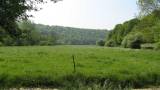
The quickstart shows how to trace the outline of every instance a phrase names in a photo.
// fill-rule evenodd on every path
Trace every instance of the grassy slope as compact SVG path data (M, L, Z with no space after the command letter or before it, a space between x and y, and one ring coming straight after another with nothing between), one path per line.
M93 77L100 81L103 81L110 78L110 80L120 84L124 84L131 83L136 87L142 87L146 85L153 85L160 84L160 51L140 50L135 50L115 48L111 48L91 46L55 46L51 47L45 46L43 47L37 46L33 47L0 47L0 86L14 86L12 85L19 86L54 86L66 85L61 83L67 80L69 83L71 78L67 78L70 74L72 74L73 68L72 59L71 57L73 53L75 56L76 64L77 68L77 72L88 78ZM66 76L67 79L63 78Z

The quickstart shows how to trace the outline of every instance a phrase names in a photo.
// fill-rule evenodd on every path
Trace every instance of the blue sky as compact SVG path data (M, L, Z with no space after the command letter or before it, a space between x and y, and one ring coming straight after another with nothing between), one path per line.
M112 29L117 24L122 23L127 20L134 18L138 13L138 9L136 4L136 0L64 0L55 4L51 3L50 3L40 6L44 8L40 11L36 12L31 12L34 16L35 17L30 19L37 23L39 23L47 25L55 25L66 26L84 28L105 29Z

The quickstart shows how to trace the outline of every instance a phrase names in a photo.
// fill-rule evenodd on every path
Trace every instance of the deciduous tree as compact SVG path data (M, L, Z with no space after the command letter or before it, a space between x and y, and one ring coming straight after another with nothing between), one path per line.
M34 10L36 11L40 9L41 8L36 6L39 4L46 3L50 1L52 1L56 2L60 0L0 0L0 26L6 30L8 34L12 35L10 36L15 36L19 34L20 33L17 33L18 30L17 29L16 20L21 19L25 19L30 16L25 12L29 11Z
M160 0L138 0L138 4L141 11L141 14L146 15L156 10L160 10Z

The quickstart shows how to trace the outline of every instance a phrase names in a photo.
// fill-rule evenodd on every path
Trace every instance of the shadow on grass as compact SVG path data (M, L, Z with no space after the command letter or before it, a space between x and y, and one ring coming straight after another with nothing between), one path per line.
M0 74L0 87L3 88L19 88L23 87L32 88L36 87L41 88L58 88L68 90L84 90L88 89L95 90L122 90L132 88L140 88L152 86L156 86L160 85L160 75L154 74L155 73L149 74L145 74L145 76L140 76L140 75L133 78L130 78L122 80L118 79L119 78L115 76L101 77L87 77L80 73L74 73L76 74L72 74L59 78L53 79L53 77L49 76L14 76L10 76L7 74Z

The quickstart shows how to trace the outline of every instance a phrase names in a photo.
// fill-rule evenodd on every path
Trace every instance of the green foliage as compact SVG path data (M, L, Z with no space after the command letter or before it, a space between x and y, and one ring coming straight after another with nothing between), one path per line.
M105 45L110 46L122 46L126 48L140 48L140 44L145 43L155 43L159 42L160 38L160 11L156 10L154 11L150 14L148 14L148 15L144 17L139 20L137 19L133 19L122 24L118 24L109 34L106 42L107 44ZM114 45L111 44L116 44Z
M149 44L141 44L141 49L155 49L155 44L151 44L147 43Z
M39 45L41 46L52 45L49 41L40 41Z
M0 28L0 42L2 42L4 37L6 36L5 30L1 27Z
M135 25L136 25L140 22L139 21L138 19L132 19L132 20L124 22L123 24L119 24L115 26L115 28L111 31L110 32L107 38L107 43L106 41L107 44L105 45L110 46L120 46L125 36L129 34L131 32Z
M0 3L0 9L1 7L0 11L1 15L0 13L0 26L1 26L6 29L13 23L16 23L14 22L18 19L26 19L26 18L30 16L28 15L27 15L26 11L29 11L33 10L37 11L40 7L36 6L39 4L43 3L43 4L49 1L59 1L60 0L48 0L48 1L44 0L2 0ZM6 26L7 25L9 26Z
M58 44L73 45L96 45L96 41L105 39L105 37L108 32L107 30L102 30L92 29L88 29L74 28L70 27L54 26L50 26L42 25L38 24L37 26L36 24L36 28L40 31L40 33L44 35L48 35L48 34L52 33L53 36L55 36L56 42Z
M43 4L47 2L52 1L56 2L60 0L46 0L48 1L44 0L1 0L0 3L0 27L2 27L5 32L6 35L5 40L8 40L4 42L8 44L5 45L14 44L12 43L11 42L11 37L16 45L17 45L16 42L20 38L21 32L22 31L18 28L17 21L19 20L26 19L31 16L29 15L27 15L26 11L36 10L34 11L36 11L40 9L40 7L36 7L39 5L37 4L42 4L43 2ZM2 41L1 37L0 35L0 38Z
M3 46L3 44L4 43L0 42L0 46Z
M160 19L159 15L160 11L154 11L153 13L146 16L142 19L141 19L140 23L133 28L132 32L136 33L140 33L139 32L143 34L144 43L156 43L158 41L160 33L158 32L160 32L159 25Z
M154 42L159 42L160 40L160 19L159 22L158 21L156 25L152 27L152 30L155 30L151 32L153 32Z
M0 46L4 45L9 46L13 45L14 43L14 41L12 37L8 35L4 29L0 27L0 44L1 42Z
M100 40L96 42L96 45L100 46L104 46L105 45L105 41L104 40Z
M160 42L156 43L155 51L156 50L160 50Z
M112 47L116 47L116 42L114 40L110 40L106 42L105 45L105 46Z
M137 33L135 34L130 34L126 36L122 42L122 46L126 48L140 49L141 45L143 42L143 37L141 33Z
M19 26L22 32L22 33L17 42L18 42L18 45L38 45L39 44L40 36L39 32L37 31L35 26L34 23L33 23L30 21L21 21L23 22L19 23Z
M138 4L141 11L140 14L142 15L146 15L151 13L156 10L160 10L160 3L159 5L160 1L160 0L138 0Z
M33 22L26 20L22 20L24 21L18 22L18 27L16 26L19 33L16 37L16 35L17 34L13 32L15 35L11 34L13 35L8 34L5 29L0 28L0 42L5 43L4 45L10 46L13 45L19 46L38 45L44 45L42 46L48 45L63 44L84 45L96 45L96 41L103 39L104 39L107 33L107 30L103 30L89 29L71 28L71 27L53 26L49 26L45 25L35 24Z
M37 28L36 24L35 24L30 21L23 21L19 23L19 27L22 31L22 33L20 37L17 42L18 42L18 45L55 45L56 41L56 36L54 32L49 31L49 33L46 29L46 31L42 31Z
M14 42L13 38L9 36L8 36L4 38L3 39L3 44L6 46L12 46Z

